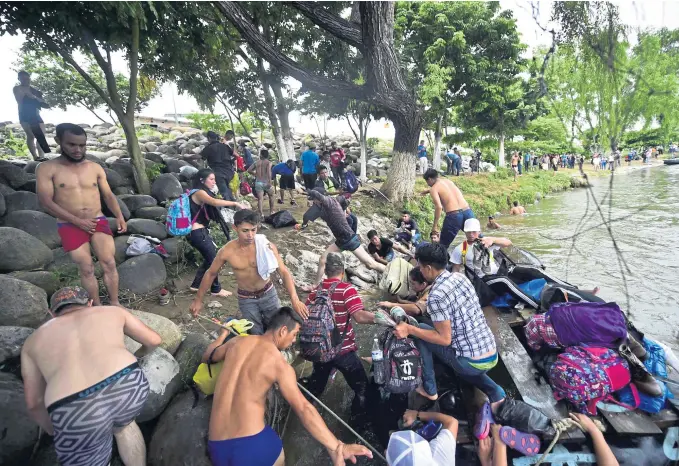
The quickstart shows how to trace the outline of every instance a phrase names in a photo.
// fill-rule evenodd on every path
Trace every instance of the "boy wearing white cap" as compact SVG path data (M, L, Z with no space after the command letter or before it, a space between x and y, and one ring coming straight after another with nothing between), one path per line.
M501 248L512 246L512 241L506 238L494 237L487 237L482 235L480 221L475 218L470 218L465 221L463 229L466 237L465 241L454 248L450 256L450 261L453 265L453 272L463 272L463 263L475 271L479 278L485 275L484 271L478 267L474 267L474 257L473 244L478 241L484 246L489 249L491 253ZM490 260L490 275L497 273L499 267L497 262Z
M455 466L456 439L458 430L458 422L455 418L441 413L427 412L419 412L407 409L403 416L404 426L411 426L417 419L426 422L430 420L442 423L442 428L438 435L430 442L412 430L394 432L390 438L386 454L388 466Z

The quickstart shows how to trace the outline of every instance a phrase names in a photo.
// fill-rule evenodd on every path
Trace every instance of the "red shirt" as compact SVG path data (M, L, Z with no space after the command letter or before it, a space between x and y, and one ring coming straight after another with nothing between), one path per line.
M344 151L340 148L336 148L338 149L333 149L331 150L330 161L330 165L333 167L338 167L345 158L345 156Z
M341 334L344 334L346 326L348 326L340 354L341 355L358 349L355 339L355 333L350 318L355 313L364 309L362 301L357 291L353 285L345 282L340 282L336 287L331 297L337 327ZM338 278L324 279L321 285L326 290L330 288L333 283L341 281ZM306 302L307 306L313 303L316 297L316 291L309 294Z

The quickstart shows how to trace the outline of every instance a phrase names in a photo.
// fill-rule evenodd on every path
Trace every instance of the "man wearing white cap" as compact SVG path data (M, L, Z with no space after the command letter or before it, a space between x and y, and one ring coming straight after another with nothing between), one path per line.
M407 410L403 417L405 427L412 425L415 420L426 422L430 420L442 423L442 429L430 443L417 433L411 430L394 432L390 438L386 454L388 466L455 466L456 439L458 430L458 422L455 418L441 413L425 412L419 412L412 410Z
M508 247L512 245L512 241L506 238L494 237L487 237L482 235L480 221L475 218L470 218L465 221L463 229L466 237L465 241L454 248L450 256L450 261L453 265L453 272L464 272L462 264L464 264L475 272L476 275L480 278L487 274L493 274L497 273L499 266L492 258L492 253L504 247ZM475 266L475 252L473 246L475 242L480 242L483 246L489 250L491 259L489 265L490 271L484 271L484 267Z

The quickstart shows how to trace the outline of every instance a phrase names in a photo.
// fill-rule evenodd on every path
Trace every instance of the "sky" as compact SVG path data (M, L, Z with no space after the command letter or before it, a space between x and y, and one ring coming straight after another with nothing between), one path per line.
M548 22L551 8L550 1L533 2L522 0L500 0L501 8L512 10L523 42L528 45L528 53L537 46L551 43L551 35L542 29L550 30L553 26ZM676 27L674 21L679 15L679 1L647 1L635 1L615 2L619 7L622 21L634 29ZM0 67L0 101L5 105L0 105L0 121L18 121L17 109L12 92L13 86L17 84L15 71L11 65L17 58L24 38L20 36L0 36L0 50L5 50L3 62L10 66ZM194 99L185 94L178 94L174 85L168 83L163 85L159 96L153 99L141 114L147 116L161 117L176 112L181 114L201 112ZM46 122L57 124L63 122L69 122L95 124L99 121L86 110L76 107L70 107L67 111L46 109L41 114ZM290 122L294 132L318 134L315 122L297 112L292 112ZM393 126L384 120L371 123L368 132L369 137L393 138ZM346 122L342 120L332 120L328 122L328 135L333 137L352 134ZM118 71L126 73L126 65L121 56L114 58L114 68ZM291 85L296 88L300 85L291 79Z

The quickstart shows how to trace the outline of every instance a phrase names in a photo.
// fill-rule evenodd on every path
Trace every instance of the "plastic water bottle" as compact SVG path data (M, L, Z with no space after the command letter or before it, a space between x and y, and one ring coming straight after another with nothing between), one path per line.
M378 342L378 338L375 338L371 353L373 366L373 375L375 383L380 385L385 382L385 376L383 368L384 361L383 360L383 354Z

